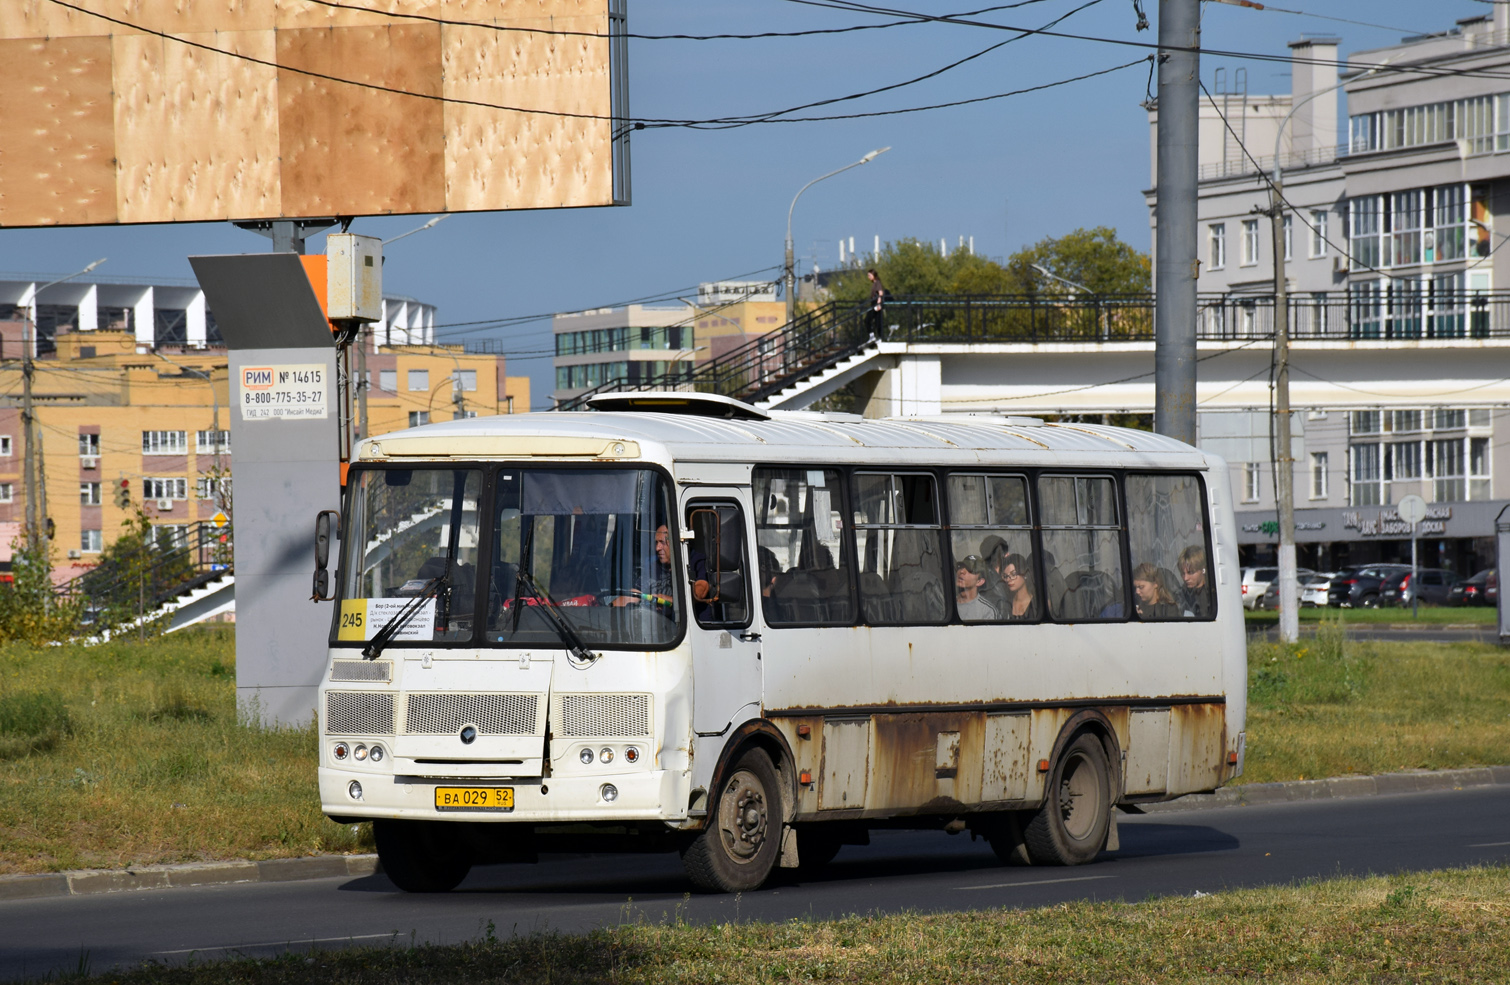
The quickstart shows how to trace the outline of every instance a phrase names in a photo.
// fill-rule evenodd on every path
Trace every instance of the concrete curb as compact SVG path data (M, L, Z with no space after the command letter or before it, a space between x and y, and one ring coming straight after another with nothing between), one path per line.
M1350 776L1322 779L1229 786L1210 794L1191 794L1169 802L1140 805L1146 813L1175 812L1202 809L1425 792L1510 784L1510 766L1434 771L1416 771L1369 776Z
M87 870L38 875L0 876L0 901L86 895L101 893L240 883L295 881L331 877L359 877L373 874L378 868L376 854L347 856L331 855L260 861L232 861L137 867L123 870Z
M239 883L265 883L373 875L379 868L376 854L340 856L332 855L260 861L233 861L138 867L122 870L88 870L38 875L0 876L0 901L5 901ZM1188 795L1175 801L1141 805L1144 812L1153 813L1461 789L1510 784L1510 765L1470 769L1412 772L1247 785L1224 788L1213 794Z

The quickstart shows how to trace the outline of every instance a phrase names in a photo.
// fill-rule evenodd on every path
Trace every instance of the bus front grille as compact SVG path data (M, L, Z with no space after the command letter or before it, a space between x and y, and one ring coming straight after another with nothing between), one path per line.
M375 692L341 692L329 691L326 696L326 733L332 735L392 735L394 730L394 703L392 694Z
M488 694L423 693L407 695L405 727L405 734L428 735L458 733L464 725L474 725L482 735L533 735L540 731L538 719L540 696L530 694Z
M564 737L591 738L607 737L622 738L648 737L650 733L650 708L648 695L622 694L562 694L560 698L559 722L553 725L553 732Z
M392 678L392 660L336 659L333 663L330 680L334 682L361 682L384 683L390 682Z

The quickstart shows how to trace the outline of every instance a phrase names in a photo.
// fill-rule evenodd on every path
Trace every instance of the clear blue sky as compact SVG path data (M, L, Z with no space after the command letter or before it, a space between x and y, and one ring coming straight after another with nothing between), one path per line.
M1113 225L1127 241L1146 250L1150 232L1141 192L1149 182L1148 127L1144 110L1146 64L1109 75L1031 94L951 109L847 121L752 126L730 131L645 130L632 137L633 205L627 208L458 215L388 248L384 287L439 305L441 324L606 305L779 265L788 203L803 183L883 145L894 149L874 162L816 186L802 197L793 226L798 255L835 265L839 237L936 240L973 236L977 252L1000 257L1034 241L1084 226ZM711 41L631 41L631 113L638 117L693 119L769 110L888 85L931 71L1011 36L983 28L930 24L805 38ZM220 223L0 231L0 272L66 273L107 255L101 275L190 277L189 254L263 252L269 241ZM1380 25L1369 27L1298 14L1204 2L1204 48L1284 55L1287 42L1308 34L1337 34L1344 53L1394 43L1405 33L1437 31L1492 9L1481 0L1278 0L1277 7ZM1108 68L1146 55L1136 47L1028 36L925 82L821 112L886 110L1000 93ZM630 30L637 33L744 33L852 25L895 19L777 0L629 0ZM552 389L548 320L478 335L442 328L442 340L499 336L515 354L509 372L531 374L537 407ZM1139 34L1132 0L1098 0L1063 21L1055 31L1150 43L1156 39L1158 0L1142 0L1153 25ZM1250 93L1288 92L1288 66L1206 54L1201 72L1209 87L1215 68L1247 65ZM1036 28L1078 8L1086 0L1034 0L981 18ZM352 231L390 237L425 222L423 216L358 219ZM898 7L942 15L987 5L919 0Z

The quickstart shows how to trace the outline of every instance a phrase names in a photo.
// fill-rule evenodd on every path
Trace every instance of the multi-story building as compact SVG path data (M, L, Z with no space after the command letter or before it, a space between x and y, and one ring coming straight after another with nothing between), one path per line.
M170 530L232 512L230 417L227 354L199 288L180 284L71 283L48 288L39 304L33 392L40 438L38 502L52 525L57 579L78 575L116 536L139 504L154 524ZM507 376L504 355L433 343L435 307L408 298L386 297L383 320L373 326L367 357L369 433L378 434L440 419L527 411L529 404L529 378ZM21 533L26 497L19 360L38 279L0 281L0 314L0 393L0 570L9 566L9 544ZM131 503L123 510L115 500L123 482Z
M775 300L775 286L768 282L718 282L700 284L697 302L658 306L636 305L556 315L553 320L556 382L552 397L558 404L606 383L617 381L633 385L683 370L690 373L694 366L758 335L779 329L785 323L785 304Z
M1390 505L1411 492L1431 502L1425 562L1467 570L1493 561L1494 518L1510 497L1510 469L1494 449L1510 440L1510 389L1486 378L1486 364L1510 358L1510 323L1502 290L1510 286L1510 251L1499 250L1510 232L1510 8L1496 3L1491 14L1461 21L1448 30L1353 54L1339 84L1335 67L1338 38L1313 38L1294 43L1291 94L1250 96L1236 80L1212 79L1212 98L1202 97L1199 186L1201 333L1203 340L1265 339L1273 330L1274 260L1267 181L1279 163L1286 206L1283 245L1293 347L1292 393L1298 540L1302 558L1315 566L1400 557L1410 550ZM1246 550L1256 558L1270 555L1276 535L1270 405L1233 407L1230 396L1198 417L1201 444L1229 458ZM1339 87L1346 104L1346 132L1339 132L1336 109ZM1157 105L1148 110L1156 132Z

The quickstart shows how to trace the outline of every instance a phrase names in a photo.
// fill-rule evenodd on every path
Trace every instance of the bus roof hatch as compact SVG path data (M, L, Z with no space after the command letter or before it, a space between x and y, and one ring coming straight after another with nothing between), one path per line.
M641 392L616 392L599 394L587 399L586 403L596 411L609 411L674 414L736 420L769 420L771 415L757 407L726 396L704 393L676 391L645 391Z

